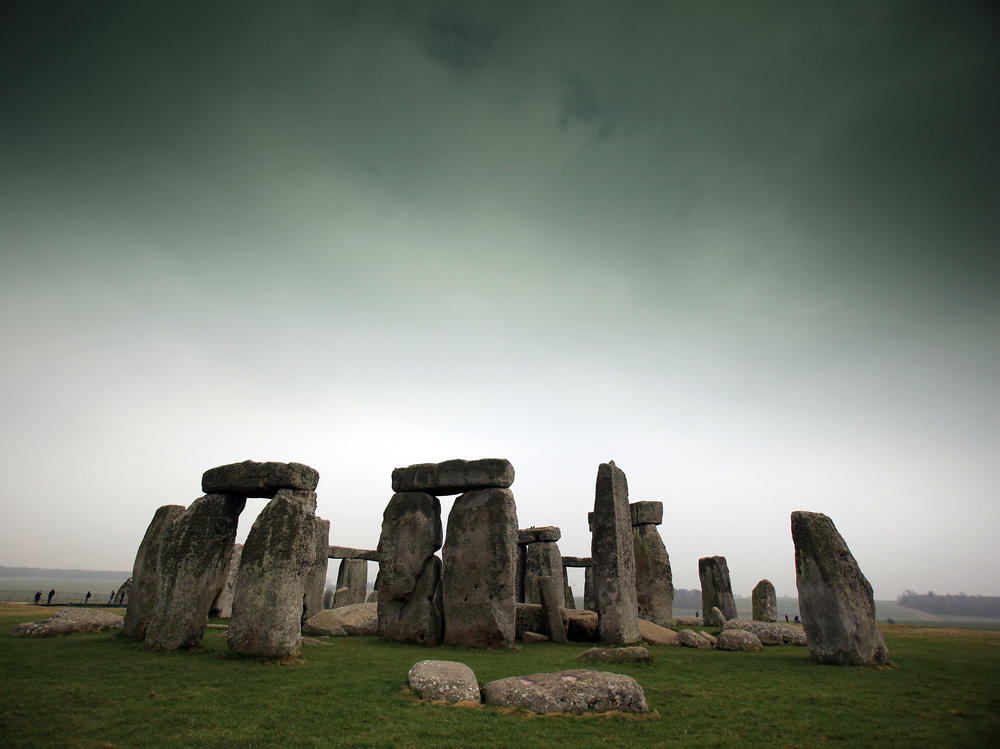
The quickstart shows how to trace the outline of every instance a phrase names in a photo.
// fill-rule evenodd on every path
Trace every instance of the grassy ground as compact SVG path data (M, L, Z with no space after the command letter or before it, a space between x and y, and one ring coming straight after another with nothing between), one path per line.
M890 625L883 627L894 663L892 669L844 668L813 665L805 648L778 647L747 654L651 646L655 663L605 668L637 678L656 714L647 718L538 716L489 708L464 708L422 703L406 689L406 672L414 662L427 658L464 661L483 682L511 675L574 668L583 645L530 644L506 653L385 643L373 638L332 638L307 648L295 664L277 665L227 654L223 630L209 630L198 652L153 653L119 635L83 634L44 639L12 638L10 628L49 611L0 606L0 746L382 746L425 747L697 746L767 745L812 747L827 742L848 746L989 746L1000 732L1000 633Z

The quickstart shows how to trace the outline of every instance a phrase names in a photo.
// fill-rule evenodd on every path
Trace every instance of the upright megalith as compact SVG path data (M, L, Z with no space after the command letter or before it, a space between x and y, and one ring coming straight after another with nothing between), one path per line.
M753 589L751 598L752 604L752 620L766 622L773 622L777 621L777 614L776 593L773 585L768 579L761 579Z
M635 565L636 592L639 618L668 628L673 626L672 606L674 591L669 557L656 526L662 523L663 507L662 502L643 501L630 504Z
M280 489L289 489L307 491L315 491L319 478L318 472L309 466L300 463L258 462L249 460L241 462L215 467L204 472L202 479L202 491L208 494L226 494L245 497L272 498Z
M595 501L592 523L593 594L598 618L599 635L602 642L628 644L640 640L636 589L634 546L626 475L610 460L599 466L595 492Z
M438 463L415 464L404 468L395 468L392 473L392 488L394 492L423 492L437 496L458 494L478 489L510 487L514 479L514 468L507 459L486 458L475 460L454 459Z
M435 553L442 545L443 538L440 500L435 496L422 492L401 492L393 495L384 512L380 538L378 543L379 573L376 581L378 626L379 637L388 640L414 642L429 645L440 644L443 633L443 616L441 562Z
M159 571L159 555L165 531L175 519L186 511L182 505L166 505L157 509L138 548L133 567L132 577L133 583L127 606L123 629L126 635L140 639L144 637L147 625L155 608L161 581Z
M888 652L883 638L877 627L872 587L861 571L846 543L829 517L821 513L797 511L791 514L791 529L795 552L796 580L803 625L810 654L816 662L843 665L875 665L889 663Z
M707 624L712 607L719 608L726 620L736 618L737 612L727 562L724 556L701 557L698 563L702 594L702 610Z
M342 559L339 566L336 587L338 594L335 598L333 608L338 608L349 605L365 602L367 595L367 575L368 561L361 559Z
M456 499L448 518L446 539L443 549L443 601L446 643L455 645L506 648L513 647L515 634L515 579L517 564L517 518L513 493L504 487L468 491Z
M234 544L227 567L225 580L217 594L210 608L210 616L229 618L232 612L232 603L235 590L235 583L242 551L242 544Z
M557 543L561 536L560 528L548 526L517 530L519 549L523 550L524 565L522 586L523 600L518 602L540 603L541 599L539 579L545 575L556 580L562 580L562 559Z
M313 616L319 613L324 609L323 600L325 591L329 557L328 558L329 543L330 521L317 517L315 523L315 554L313 563L305 572L303 609L301 620L303 624Z
M150 649L171 650L198 645L202 639L211 605L224 581L236 535L238 518L246 503L245 497L216 494L210 494L197 499L183 513L177 514L164 530L158 557L158 591L154 608L146 626L145 643Z
M273 658L296 657L301 651L301 626L307 579L317 560L317 542L316 493L304 490L280 489L258 516L245 542L239 569L227 639L229 648L240 654ZM326 547L324 543L321 554L325 559Z

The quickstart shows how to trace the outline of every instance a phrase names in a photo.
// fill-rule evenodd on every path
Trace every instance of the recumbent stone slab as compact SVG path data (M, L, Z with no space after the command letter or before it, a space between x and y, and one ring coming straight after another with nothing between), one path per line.
M631 677L619 674L580 669L551 673L543 673L511 677L490 682L482 687L483 700L486 705L519 707L539 713L566 713L577 714L615 711L632 712L649 712L649 707L641 686Z
M220 466L205 471L202 478L202 490L207 494L228 494L246 497L272 498L279 489L289 489L307 491L315 491L319 478L318 472L309 466L300 463L258 462L249 460Z
M392 487L394 492L424 492L435 495L445 495L458 494L478 489L499 488L509 488L514 481L514 470L512 464L506 459L486 458L488 459L470 460L455 459L437 463L414 464L403 468L396 468L392 473Z

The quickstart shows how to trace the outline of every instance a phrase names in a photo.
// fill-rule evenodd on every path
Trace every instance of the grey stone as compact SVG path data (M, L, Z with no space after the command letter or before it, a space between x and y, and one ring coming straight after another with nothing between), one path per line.
M550 642L549 638L547 636L531 631L525 631L520 638L524 643L531 643Z
M516 509L513 494L507 489L485 489L465 493L456 499L449 515L446 541L443 548L443 596L445 627L444 642L455 645L506 648L513 647L515 631L515 589L517 524Z
M242 551L242 544L234 544L227 567L225 580L214 600L210 609L210 616L214 617L229 618L232 612L232 606L239 563Z
M647 524L656 525L662 524L663 508L663 503L658 501L639 501L630 503L630 513L632 525L635 526Z
M289 489L307 491L314 491L318 485L319 475L315 469L301 463L259 462L247 461L219 466L205 471L202 478L202 491L207 494L227 494L248 497L272 498L279 489Z
M338 627L344 630L346 634L351 636L368 635L374 636L378 634L377 603L357 603L338 608L322 611L309 618L303 627L303 631L307 634L321 635L331 633Z
M568 573L567 569L564 565L562 568L562 582L564 594L564 607L568 609L576 609L576 604L574 594L568 580Z
M627 646L618 648L605 648L593 647L575 657L577 661L597 661L607 663L627 663L652 662L653 658L645 646Z
M872 665L889 663L888 650L876 623L872 588L831 519L823 513L797 511L791 514L791 529L795 552L796 581L804 630L811 657L817 662L841 665Z
M317 517L315 523L315 551L313 564L305 571L302 623L323 610L329 559L328 555L330 527L330 521Z
M717 638L709 633L702 630L700 630L696 633L707 641L714 647L717 643Z
M326 556L317 547L316 493L309 491L296 491L284 489L278 491L256 519L245 542L238 574L232 614L227 634L228 647L236 653L267 658L287 658L297 656L301 651L301 627L307 579L319 556Z
M129 637L144 638L148 621L152 616L159 593L160 580L159 567L159 554L165 530L175 520L186 511L182 505L167 505L157 509L138 548L133 567L133 578L132 594L129 596L123 630Z
M654 623L641 619L639 621L640 636L642 640L651 645L674 645L678 634L673 630Z
M481 699L477 678L471 668L461 662L426 660L414 664L409 671L408 676L409 686L421 699L480 703Z
M166 650L197 646L203 637L211 605L224 581L236 535L238 518L245 505L245 498L210 493L194 501L186 510L175 517L164 530L158 557L159 580L157 598L145 632L145 645L151 649Z
M20 623L13 628L13 635L19 637L45 637L82 632L95 632L107 629L122 629L124 621L122 616L97 609L81 608L65 608L44 620Z
M704 619L705 625L710 626L717 626L722 627L727 620L724 614L717 606L713 606L709 612L706 615Z
M550 576L541 576L538 581L541 594L541 604L546 626L545 631L551 641L558 643L567 643L567 633L561 612L561 605L563 597L558 594L558 590L555 580Z
M578 714L614 711L631 712L648 712L649 708L641 686L632 678L624 675L580 669L546 674L535 674L511 677L494 681L482 686L483 703L496 706L518 707L539 713L565 713Z
M587 566L584 572L584 610L596 611L597 607L594 594L594 575L592 566Z
M415 642L428 645L441 644L444 626L441 578L441 561L434 553L441 547L443 537L441 520L440 499L429 494L418 492L394 493L384 512L378 549L380 570L376 581L379 636L386 640Z
M553 526L539 527L534 527L518 530L518 544L530 544L542 542L556 542L560 540L561 536L561 529Z
M727 629L720 633L716 639L716 647L721 650L738 651L753 651L760 650L762 646L760 639L750 631L739 629Z
M514 480L514 469L510 462L505 459L486 458L472 461L457 459L436 463L415 464L404 468L396 468L392 473L392 488L394 492L424 492L434 495L450 495L468 492L479 489L500 488L509 488Z
M713 606L718 607L726 619L731 619L737 616L735 601L732 592L730 576L725 556L713 556L699 559L699 575L701 583L703 613L707 617Z
M724 630L735 629L742 629L751 632L756 635L763 645L767 646L776 645L790 645L803 646L807 644L804 630L800 625L788 624L781 622L765 622L741 618L726 621L723 627Z
M377 603L378 599L378 590L372 590L368 595L366 599L366 603Z
M523 598L526 603L541 603L540 595L539 580L542 576L546 576L562 580L562 563L558 545L554 542L545 541L527 544L525 548L525 557L523 591Z
M639 641L638 608L636 593L634 548L628 498L627 480L624 472L612 462L599 465L596 486L593 519L592 551L594 580L593 585L594 602L598 613L601 642L623 644Z
M711 649L712 645L707 639L700 636L699 633L689 629L682 629L677 633L677 637L675 643L680 646L690 647L700 649Z
M592 557L567 556L563 555L562 558L564 567L591 567L593 562Z
M377 550L361 549L332 545L328 548L328 557L342 559L360 559L377 562L379 561Z
M669 556L655 525L651 524L633 525L632 531L635 562L636 593L639 618L656 623L664 627L669 627L673 621L672 605L674 592ZM641 503L645 504L662 504L660 503Z
M774 586L768 579L761 579L753 589L751 598L752 602L752 616L753 620L768 622L775 622L777 618L776 594Z
M367 595L367 583L368 561L361 559L345 559L340 562L336 586L337 592L333 608L337 608L348 605L365 602Z

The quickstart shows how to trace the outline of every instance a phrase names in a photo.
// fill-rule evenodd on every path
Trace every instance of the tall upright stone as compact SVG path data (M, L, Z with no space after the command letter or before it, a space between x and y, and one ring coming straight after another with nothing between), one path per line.
M709 614L713 607L718 607L727 620L736 618L737 612L727 562L725 556L713 556L699 559L699 574L702 592L702 601L703 619L709 624Z
M477 489L464 493L455 500L448 519L446 540L442 551L444 592L445 642L454 645L505 648L513 647L515 634L515 583L517 551L517 520L514 496L508 488Z
M844 540L829 517L821 513L797 511L791 514L791 529L795 552L796 580L803 626L811 656L816 662L842 665L877 665L889 663L888 649L876 624L873 591Z
M304 585L304 600L302 616L301 620L303 624L312 616L322 611L324 607L324 597L329 559L328 555L330 524L328 520L317 517L315 523L315 553L313 565L307 570Z
M768 579L762 579L753 589L751 598L752 606L752 619L758 621L769 622L773 622L777 621L777 616L776 593L773 585Z
M317 542L316 493L311 491L284 489L278 491L258 516L244 544L227 638L229 648L236 653L271 658L296 657L301 651L301 623L309 573L317 561Z
M636 591L634 547L626 475L612 461L599 465L596 485L592 529L593 585L600 641L610 643L632 643L640 640Z
M225 618L230 618L232 611L232 603L235 590L235 583L242 551L242 544L234 544L227 568L225 581L216 596L210 609L210 616Z
M345 559L341 560L339 567L336 588L339 594L334 601L334 608L339 608L348 605L365 602L367 594L367 575L368 561L361 559Z
M394 641L407 641L430 645L440 644L443 634L443 617L441 561L434 553L441 548L443 538L440 501L436 496L421 492L401 492L393 495L384 512L378 548L379 572L376 578L378 629L381 638Z
M630 504L635 564L636 591L639 618L668 628L673 625L672 603L674 591L669 557L656 526L662 523L663 502L644 501Z
M224 581L236 535L238 518L245 505L246 498L229 495L209 494L194 501L186 510L175 517L164 530L158 557L159 582L156 603L146 628L145 643L150 649L171 650L198 645L203 636L212 602Z
M562 576L562 561L557 542L561 536L560 529L555 527L543 527L518 530L519 547L524 549L523 603L541 603L539 578L547 575L558 581Z
M128 601L123 630L126 635L140 639L144 637L148 621L152 616L159 593L160 580L159 569L159 553L166 528L178 517L186 511L182 505L166 505L157 509L139 546L134 562L132 575L133 585Z

